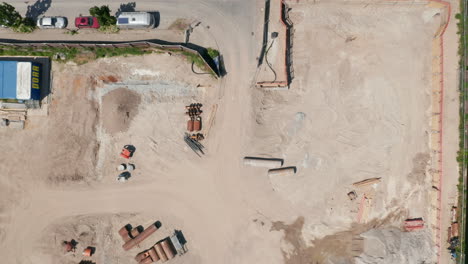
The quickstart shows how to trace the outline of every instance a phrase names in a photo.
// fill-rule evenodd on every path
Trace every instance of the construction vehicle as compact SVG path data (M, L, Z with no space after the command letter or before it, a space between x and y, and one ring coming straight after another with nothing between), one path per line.
M62 242L63 248L65 252L75 252L77 243L73 238L71 241L64 241Z
M194 134L190 135L190 139L197 141L200 141L204 139L204 135L201 133L196 133L198 134Z
M135 151L135 147L131 145L125 145L122 150L120 156L126 159L130 159L133 155Z

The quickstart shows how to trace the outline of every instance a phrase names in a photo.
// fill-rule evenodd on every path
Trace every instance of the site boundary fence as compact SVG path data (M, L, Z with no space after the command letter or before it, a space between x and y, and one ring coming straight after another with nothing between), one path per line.
M132 47L141 48L150 47L162 50L168 50L190 52L188 53L194 54L200 57L207 68L216 78L220 78L220 72L218 67L213 60L213 59L203 52L204 48L193 45L193 49L181 44L167 44L157 43L164 41L154 40L122 42L66 42L64 41L60 42L56 41L48 42L25 42L13 40L7 42L7 41L0 41L0 46L23 47L28 47L41 48L45 47L52 48L125 48Z
M285 28L285 42L284 65L284 69L286 80L273 81L268 81L256 82L256 86L260 88L275 89L284 87L288 88L291 82L294 77L294 70L292 64L292 54L293 34L294 30L292 21L290 20L288 15L289 11L289 8L284 0L280 0L280 19L281 23ZM270 17L270 0L265 0L265 14L263 42L262 50L259 59L258 68L262 64L267 41L268 37L268 25Z
M461 53L460 56L459 89L460 95L460 127L459 134L461 132L460 139L463 139L463 145L459 145L464 149L460 149L461 153L461 160L459 163L460 168L461 187L457 189L462 192L459 195L459 208L458 212L462 214L457 218L460 222L459 227L460 256L458 258L458 263L460 264L465 263L466 247L466 228L467 230L466 214L468 209L466 203L468 198L467 193L467 182L468 172L467 168L468 156L468 141L467 143L468 135L468 130L466 122L466 103L468 99L467 88L467 54L468 50L466 46L466 29L468 25L467 23L468 13L468 0L462 0L460 3L460 7L463 14L459 14L462 16L463 26L459 27L460 32L459 32L461 40L460 43L461 47L460 48Z

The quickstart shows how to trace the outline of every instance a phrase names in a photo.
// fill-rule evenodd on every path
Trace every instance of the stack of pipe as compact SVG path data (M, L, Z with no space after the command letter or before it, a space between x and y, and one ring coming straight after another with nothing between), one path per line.
M151 225L142 232L132 239L128 241L122 246L124 250L128 251L129 250L140 243L152 234L159 228L156 227L156 223L154 223Z
M149 249L138 254L135 258L136 261L140 264L145 264L155 262L159 260L163 262L165 262L169 260L174 258L176 254L170 241L169 242L169 238L165 238L165 239L157 243L152 247Z

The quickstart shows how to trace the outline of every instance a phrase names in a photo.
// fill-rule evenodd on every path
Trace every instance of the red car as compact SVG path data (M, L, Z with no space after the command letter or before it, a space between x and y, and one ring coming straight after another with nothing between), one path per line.
M96 17L88 16L81 16L75 18L75 26L78 28L99 28L100 26L97 18Z

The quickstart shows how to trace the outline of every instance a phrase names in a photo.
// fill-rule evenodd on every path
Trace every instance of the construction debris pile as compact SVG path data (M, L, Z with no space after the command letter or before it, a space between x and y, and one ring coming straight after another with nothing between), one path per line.
M452 206L451 211L451 225L448 229L448 240L447 242L451 245L447 248L450 252L452 258L455 259L457 258L456 248L458 247L460 243L459 238L459 232L458 219L457 208L456 206Z
M72 239L69 241L63 241L62 243L63 249L65 253L69 253L70 252L75 253L78 244L79 244L76 240ZM95 247L94 247L89 246L83 249L82 255L85 257L91 257L95 252Z
M203 133L194 133L190 134L192 132L200 132L202 128L202 120L201 115L203 112L200 107L204 106L200 103L192 103L186 107L186 115L188 115L189 119L187 122L187 130L189 133L185 133L184 140L189 147L199 156L202 156L199 154L204 154L203 150L204 146L200 143L204 138Z
M4 127L18 129L23 129L24 127L27 113L27 109L0 109L0 127Z

